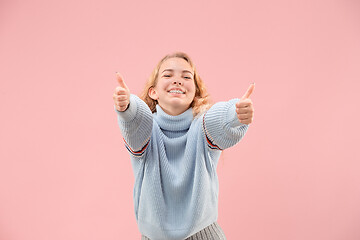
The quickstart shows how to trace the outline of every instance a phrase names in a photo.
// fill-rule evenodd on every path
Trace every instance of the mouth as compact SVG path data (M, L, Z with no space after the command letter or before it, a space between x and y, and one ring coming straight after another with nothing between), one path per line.
M169 93L176 94L185 94L185 92L177 89L176 90L172 90L168 91Z

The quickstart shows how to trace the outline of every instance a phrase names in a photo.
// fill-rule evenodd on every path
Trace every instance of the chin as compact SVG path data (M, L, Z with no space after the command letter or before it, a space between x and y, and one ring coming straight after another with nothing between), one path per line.
M191 103L187 103L180 99L172 99L174 100L170 101L171 105L177 107L183 107L190 106Z

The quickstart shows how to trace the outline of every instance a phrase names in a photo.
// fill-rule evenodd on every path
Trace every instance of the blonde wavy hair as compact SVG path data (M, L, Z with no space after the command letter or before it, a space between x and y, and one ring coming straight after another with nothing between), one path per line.
M149 107L153 113L156 112L156 106L159 102L157 100L153 100L148 94L151 87L155 87L158 81L159 73L160 68L163 62L170 58L181 58L187 61L191 67L194 72L194 78L195 86L196 90L194 99L190 105L192 108L194 116L197 116L209 109L212 106L209 95L207 91L204 83L200 77L196 69L194 64L190 58L186 53L182 52L174 52L163 57L154 69L150 77L149 77L141 94L140 97Z

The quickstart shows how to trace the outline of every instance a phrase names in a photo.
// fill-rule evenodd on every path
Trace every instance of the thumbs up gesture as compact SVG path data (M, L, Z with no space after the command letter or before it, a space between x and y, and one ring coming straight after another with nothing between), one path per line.
M117 110L123 112L121 111L125 111L128 107L130 102L130 92L124 81L122 76L117 72L116 73L117 80L119 84L118 88L117 86L113 95L114 103Z
M237 116L240 122L247 125L251 123L253 119L254 111L253 105L251 100L250 97L255 87L255 83L252 83L249 87L245 94L242 97L239 102L236 103L236 110Z

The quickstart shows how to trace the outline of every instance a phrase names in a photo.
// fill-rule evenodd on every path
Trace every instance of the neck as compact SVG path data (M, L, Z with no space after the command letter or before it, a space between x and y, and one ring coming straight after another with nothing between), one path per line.
M189 109L189 107L187 108L182 108L172 107L162 106L159 104L163 111L167 114L172 116L176 116L181 114L185 112L185 111Z

